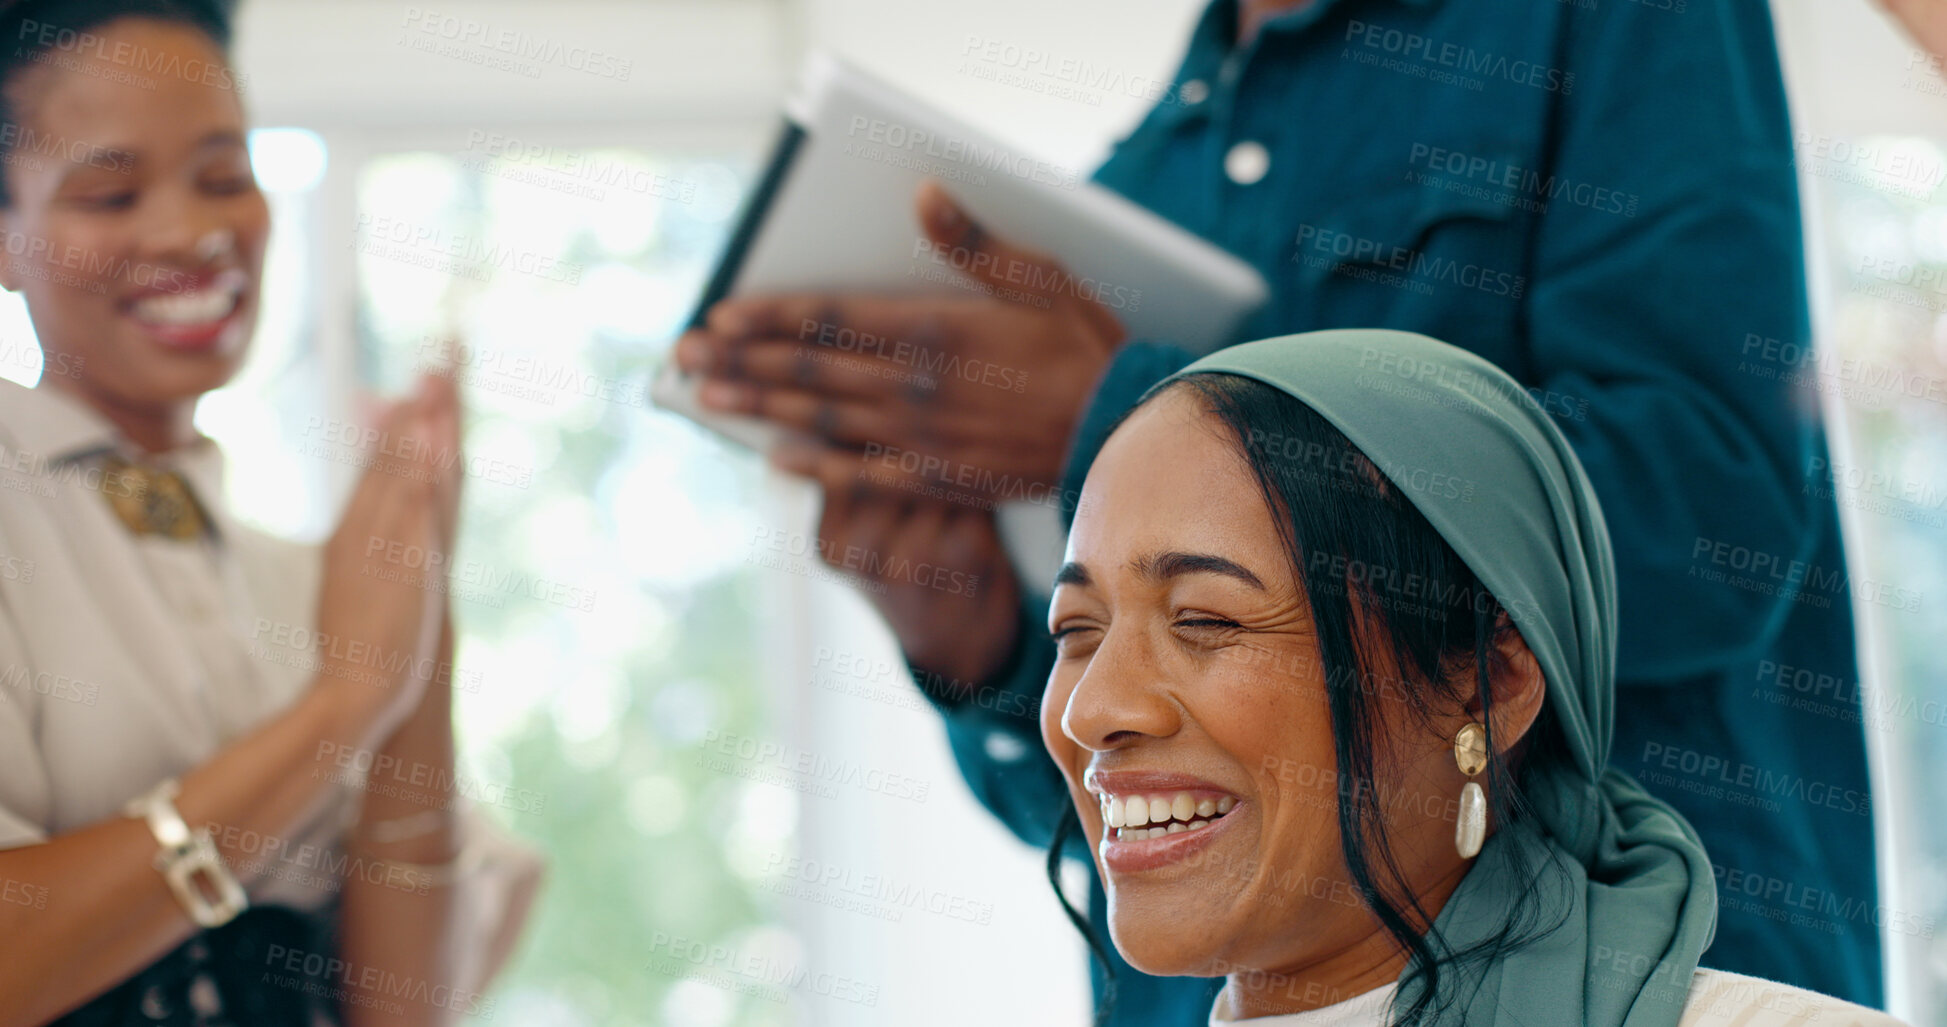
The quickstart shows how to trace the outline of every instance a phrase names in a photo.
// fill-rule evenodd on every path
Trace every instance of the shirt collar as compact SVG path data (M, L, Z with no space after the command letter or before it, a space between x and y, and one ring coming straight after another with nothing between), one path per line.
M1190 54L1207 59L1211 65L1219 64L1235 45L1240 0L1214 0L1205 9L1191 37ZM1322 19L1328 11L1344 3L1353 2L1377 3L1381 0L1315 0L1304 8L1284 12L1266 21L1260 29L1260 35L1293 33L1308 27ZM1384 2L1410 7L1428 7L1441 0L1384 0Z
M1388 1020L1398 992L1398 983L1394 982L1324 1007L1304 1012L1250 1019L1249 1025L1263 1024L1267 1027L1358 1027ZM1237 1020L1232 990L1227 984L1218 994L1209 1018L1209 1027L1228 1027L1232 1024L1245 1022Z
M0 428L13 448L35 460L50 464L116 448L119 436L112 424L85 404L50 387L28 388L12 382L0 382Z
M154 467L181 472L214 524L221 518L225 460L218 446L206 436L162 454L144 454L120 434L113 423L82 401L53 387L29 388L0 379L0 442L35 464L50 466L69 461L87 459L109 451Z

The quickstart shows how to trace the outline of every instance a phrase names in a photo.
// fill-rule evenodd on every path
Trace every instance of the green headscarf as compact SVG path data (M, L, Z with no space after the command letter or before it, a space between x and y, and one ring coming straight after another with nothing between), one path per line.
M1571 758L1566 770L1529 776L1527 792L1545 836L1498 829L1434 922L1453 952L1492 938L1519 896L1541 888L1542 926L1561 918L1560 929L1466 976L1441 1024L1522 1027L1575 1023L1601 1027L1668 1027L1677 1023L1693 972L1715 929L1716 897L1710 863L1694 829L1674 810L1608 764L1612 733L1617 620L1615 574L1608 533L1592 487L1564 436L1521 385L1479 356L1424 336L1382 329L1310 332L1239 345L1202 358L1178 374L1221 372L1250 378L1288 393L1330 421L1380 469L1432 468L1481 485L1454 498L1392 480L1509 612L1546 677L1547 697ZM1568 889L1553 888L1564 876L1550 870L1536 879L1519 879L1507 870L1519 854L1535 867L1550 859L1567 871ZM1406 1010L1423 984L1402 986L1395 1009Z

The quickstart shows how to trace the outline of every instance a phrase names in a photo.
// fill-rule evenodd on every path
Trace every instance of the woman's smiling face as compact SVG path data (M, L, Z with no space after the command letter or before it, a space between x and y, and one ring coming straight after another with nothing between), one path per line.
M1059 650L1043 704L1043 740L1064 774L1108 891L1112 937L1125 958L1145 973L1214 976L1246 969L1298 969L1365 946L1380 928L1353 886L1340 853L1334 740L1318 647L1304 591L1257 479L1229 431L1189 389L1177 388L1150 401L1113 433L1089 473L1049 615ZM1454 857L1446 802L1459 788L1449 749L1428 731L1374 754L1405 808L1385 817L1408 880ZM1390 719L1400 706L1379 689L1374 706Z
M125 81L127 70L104 55L134 53L169 68L222 68L226 58L208 36L193 27L143 18L121 18L94 29L102 46L18 71L7 84L21 139L47 142L30 153L17 142L6 169L9 203L0 214L8 243L0 259L0 282L25 296L49 364L80 368L76 380L52 383L78 389L99 408L145 410L187 402L227 381L236 370L255 320L259 279L268 233L268 208L251 172L242 108L234 90L189 74L156 74L151 88Z

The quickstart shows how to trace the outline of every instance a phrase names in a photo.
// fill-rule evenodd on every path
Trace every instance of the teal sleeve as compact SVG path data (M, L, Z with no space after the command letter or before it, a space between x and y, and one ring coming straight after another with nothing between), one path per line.
M1679 681L1757 657L1775 637L1790 604L1784 592L1712 582L1711 571L1755 555L1782 568L1811 558L1818 512L1800 481L1819 440L1809 395L1795 396L1776 382L1786 368L1767 361L1767 338L1801 346L1809 342L1798 202L1784 92L1767 9L1761 4L1692 4L1676 46L1668 12L1625 3L1577 10L1564 64L1576 71L1573 91L1561 99L1551 180L1636 197L1633 215L1566 214L1538 219L1533 254L1527 379L1568 436L1602 500L1618 566L1622 648L1617 672L1624 685Z

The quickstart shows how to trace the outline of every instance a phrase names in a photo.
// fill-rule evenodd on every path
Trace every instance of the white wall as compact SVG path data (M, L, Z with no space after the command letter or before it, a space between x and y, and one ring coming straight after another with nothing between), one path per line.
M301 124L318 128L427 125L442 122L556 123L671 120L690 122L770 116L796 56L789 6L762 0L545 0L429 0L422 4L384 0L243 0L237 28L237 63L248 79L253 114L259 124ZM631 62L626 79L577 70L561 60L532 77L414 50L406 41L424 39L427 24L453 34L475 25L487 37L562 44L562 50L593 51Z
M555 124L629 119L692 122L771 117L807 46L826 48L1047 155L1085 164L1139 117L1146 104L1134 79L1168 76L1201 4L1196 0L1038 0L992 0L979 4L925 0L653 0L547 0L447 0L408 5L387 0L244 0L238 28L239 66L249 78L253 114L260 124L303 124L315 127L418 127L453 121ZM626 82L552 65L537 79L418 52L403 44L431 22L459 32L450 17L477 24L484 31L595 49L633 62ZM1105 75L1119 75L1128 88L1084 90L1082 98L1054 98L1020 87L974 78L969 49L977 40L1082 63Z
M1167 84L1203 4L1200 0L990 0L978 3L931 0L804 0L804 33L810 44L839 54L1003 136L1071 166L1092 167L1112 140L1134 125L1148 106L1141 88L1152 80ZM1054 69L1069 61L1091 82L1120 83L1120 87L1082 88L1072 98L977 76L981 70ZM1062 84L1060 75L1026 72L1021 78L1044 89Z
M1947 128L1947 97L1917 87L1929 79L1926 56L1875 3L1864 0L1773 0L1772 5L1796 121L1801 129L1851 136L1885 133L1939 134Z
M1835 143L1879 136L1947 137L1947 74L1876 4L1858 0L1772 0L1792 111L1806 228L1812 321L1818 346L1838 345L1834 316L1837 248L1827 246L1836 209L1830 174ZM1918 828L1933 811L1911 748L1887 742L1897 736L1870 730L1867 736L1875 803L1880 905L1888 909L1921 911L1936 908L1937 888L1927 865L1940 855L1926 852ZM1927 975L1939 976L1938 956L1929 951L1930 940L1883 929L1888 1010L1914 1023L1934 1022L1925 1010L1936 992ZM1887 660L1893 643L1887 611L1871 603L1853 602L1861 646L1861 679L1875 689L1897 694L1921 683L1898 681ZM1855 466L1875 466L1875 456L1852 443L1846 413L1835 394L1826 394L1823 404L1834 456ZM1869 567L1869 541L1878 525L1848 505L1840 510L1849 567Z

